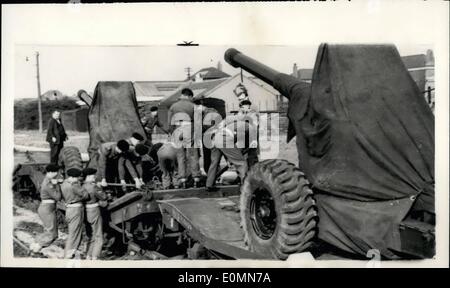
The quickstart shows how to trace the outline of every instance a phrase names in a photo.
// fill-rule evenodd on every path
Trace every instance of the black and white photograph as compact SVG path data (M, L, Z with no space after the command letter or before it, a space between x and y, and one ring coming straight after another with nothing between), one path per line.
M163 31L155 34L163 40L137 40L142 28L121 39L126 31L84 20L105 8L71 4L70 9L49 5L48 12L32 4L3 10L2 14L21 15L3 21L2 28L29 34L34 30L7 27L30 15L67 15L67 33L55 27L55 36L41 39L34 35L24 37L12 36L6 50L2 49L2 76L6 65L9 76L2 77L2 266L69 267L139 267L145 265L210 267L218 262L223 267L230 265L276 267L339 267L448 266L448 161L448 80L448 41L433 41L436 35L414 34L416 38L377 37L336 39L319 27L289 27L289 35L299 38L297 42L251 38L247 41L235 40L267 27L279 7L274 3L267 3L267 11L255 3L193 4L188 14L187 3L168 4L132 4L122 13L115 7L108 8L127 19L153 14L156 8L182 15L174 25L183 25L183 19L199 16L189 27L180 27L179 36L168 44ZM258 19L245 33L234 38L230 34L219 37L224 28L205 27L212 19L205 7L226 15L242 8ZM363 12L373 16L383 10L384 1L366 1ZM94 41L95 33L83 35L76 30L88 31L91 24L98 34L105 29L106 41ZM311 6L292 5L300 15ZM286 26L281 19L270 32ZM46 28L45 20L29 21ZM448 12L436 19L448 19ZM315 31L324 37L310 36ZM111 19L102 14L104 23Z

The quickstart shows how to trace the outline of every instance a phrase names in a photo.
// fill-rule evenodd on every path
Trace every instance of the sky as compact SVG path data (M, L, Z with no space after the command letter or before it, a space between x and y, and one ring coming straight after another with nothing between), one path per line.
M15 98L33 98L37 96L36 68L36 61L35 52L39 51L41 87L41 92L44 93L49 90L58 90L69 96L76 94L78 90L83 89L91 93L98 81L149 81L182 80L186 78L185 67L191 67L191 75L202 68L213 66L217 68L217 62L221 62L223 71L231 75L239 73L239 69L234 68L224 61L223 55L228 46L205 46L189 47L167 46L53 46L31 45L16 45L15 50ZM313 68L318 47L314 46L232 46L235 48L257 60L283 73L291 73L294 62L300 68ZM396 45L402 56L416 54L422 54L432 47L426 45L404 46Z

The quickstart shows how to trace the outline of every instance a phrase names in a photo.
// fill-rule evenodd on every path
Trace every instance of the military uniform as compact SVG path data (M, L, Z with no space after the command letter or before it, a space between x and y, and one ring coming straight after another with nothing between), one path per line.
M84 220L84 207L83 202L89 198L89 194L85 189L81 187L79 181L71 181L70 179L66 179L61 185L62 194L66 204L66 221L68 225L68 234L65 247L65 258L72 258L79 247L81 242L82 231Z
M103 242L103 230L102 225L103 225L99 201L106 201L107 197L105 193L98 189L98 188L94 182L85 182L82 187L86 190L89 195L89 199L85 202L86 211L86 215L87 221L91 227L92 233L89 238L87 249L86 258L94 260L100 256L102 250Z
M37 241L41 247L46 247L50 245L58 236L58 228L56 214L56 202L61 200L61 192L58 184L51 184L51 179L45 177L41 185L40 192L41 203L38 209L38 215L39 215L44 227L44 232L37 237Z
M134 152L133 152L129 151L120 157L123 158L123 162L128 171L130 175L133 179L137 178L142 179L143 175L142 161L142 157ZM120 178L121 181L124 178Z
M157 154L159 161L159 165L162 172L162 184L164 189L168 189L171 185L178 186L179 184L178 166L177 157L178 153L177 153L180 148L176 148L174 144L170 142L167 142L160 147Z
M218 124L222 119L220 115L217 110L213 108L205 107L203 111L202 112L202 136L204 136L205 132L216 124ZM203 158L203 167L206 173L208 171L211 164L211 147L202 142L202 146ZM202 137L203 142L204 137Z
M136 147L131 140L131 137L130 139L126 139L129 144L129 151L125 152L121 157L125 158L124 159L124 164L133 179L139 178L141 181L143 177L143 169L142 165L143 157L136 152ZM138 145L143 144L143 140L138 139L141 140L135 145ZM123 180L123 178L120 179Z
M178 101L171 105L168 112L168 119L170 120L170 124L172 129L176 127L173 126L179 125L179 121L181 120L185 120L189 122L192 122L194 118L194 113L195 105L192 101L187 98L180 97ZM185 113L184 117L188 116L188 118L186 118L180 119L184 116L180 116L175 118L173 117L177 114L182 114L180 113Z
M181 181L184 181L190 173L194 179L201 177L199 162L199 154L197 149L194 144L194 128L193 124L194 118L194 112L195 106L193 102L185 98L180 98L177 102L172 105L169 110L169 116L171 127L171 131L173 132L171 141L177 145L182 145L183 147L177 150L178 173ZM187 166L189 166L189 173L187 170Z
M240 110L237 114L237 119L245 121L249 121L250 123L256 127L257 131L257 140L256 138L257 147L248 147L246 151L247 153L247 159L248 167L250 168L259 161L258 156L260 152L259 147L259 115L255 110L251 109L249 112L245 113L241 111Z
M217 173L222 155L224 155L229 162L235 166L241 180L243 180L248 170L247 156L249 144L253 141L253 134L257 132L251 130L256 128L255 126L248 122L240 120L234 117L231 117L223 121L222 127L213 127L213 132L207 131L210 133L214 133L213 147L211 153L211 164L208 170L207 176L206 187L213 187L215 183ZM239 133L245 133L242 135Z
M146 133L147 139L147 141L151 146L152 142L152 135L155 127L159 127L163 130L162 126L163 127L159 120L158 115L155 116L150 116L142 123Z
M125 180L125 166L131 174L135 179L138 176L131 162L130 161L126 161L126 157L124 157L124 153L120 153L116 151L116 146L117 146L116 142L108 142L100 145L99 151L99 155L97 169L98 170L97 174L99 179L106 179L107 175L105 168L117 165L118 175L120 180Z

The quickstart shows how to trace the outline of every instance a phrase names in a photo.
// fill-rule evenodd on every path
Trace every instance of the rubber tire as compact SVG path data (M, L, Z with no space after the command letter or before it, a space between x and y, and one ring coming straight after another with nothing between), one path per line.
M66 146L68 147L63 147L60 152L59 159L59 165L64 167L64 173L66 174L68 169L75 168L82 170L83 169L83 165L81 156L80 152L78 148L73 146Z
M241 223L244 233L244 239L248 247L251 251L263 256L268 259L279 259L283 260L287 259L290 254L297 253L307 250L311 245L316 234L317 216L315 203L310 185L304 174L294 165L284 160L275 159L271 160L265 160L255 164L248 173L241 188L240 208L241 218ZM250 218L250 205L253 192L263 185L273 198L275 211L277 216L275 229L272 236L268 239L263 239L256 234L252 225Z

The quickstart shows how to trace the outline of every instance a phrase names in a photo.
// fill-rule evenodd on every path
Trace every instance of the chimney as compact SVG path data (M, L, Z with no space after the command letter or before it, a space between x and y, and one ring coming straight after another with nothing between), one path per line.
M297 65L298 64L294 63L293 68L293 77L298 78L299 78L299 75Z
M217 65L217 69L220 71L222 71L222 65L220 61L218 61Z

